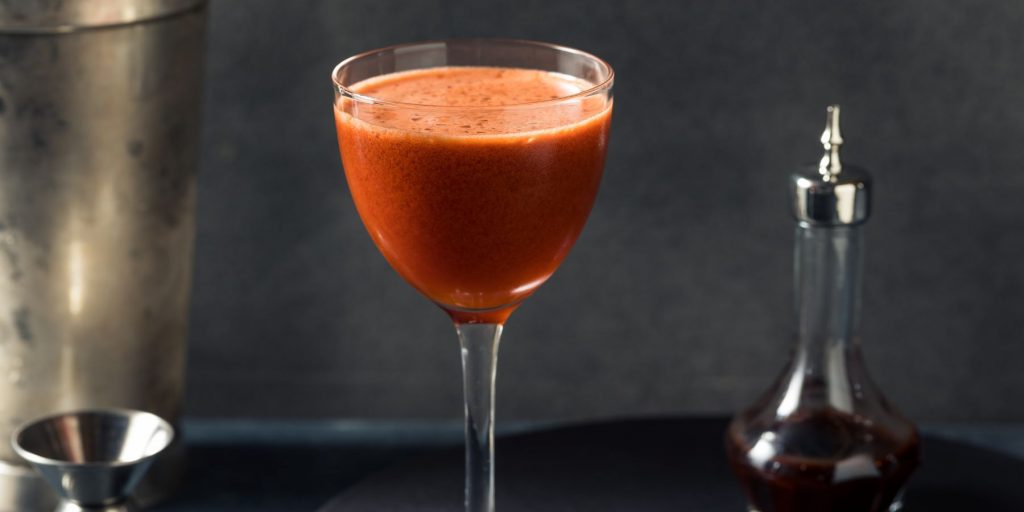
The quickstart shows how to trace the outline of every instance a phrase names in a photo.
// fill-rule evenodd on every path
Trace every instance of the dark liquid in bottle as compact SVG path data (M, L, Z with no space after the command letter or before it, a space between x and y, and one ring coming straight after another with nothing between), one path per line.
M726 438L727 451L731 466L745 490L750 504L760 512L886 512L919 462L918 438L915 432L900 440L883 429L847 414L831 411L817 411L813 413L796 413L779 421L757 439L746 441L740 433L731 428Z

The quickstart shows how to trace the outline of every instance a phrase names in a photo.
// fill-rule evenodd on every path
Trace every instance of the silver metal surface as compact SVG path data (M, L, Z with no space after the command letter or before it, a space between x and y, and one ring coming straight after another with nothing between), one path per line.
M194 209L205 14L201 8L154 21L53 35L0 35L0 437L6 438L24 420L61 410L118 407L149 410L176 423L181 410L194 226ZM26 473L10 447L0 443L0 511L53 510L38 482ZM174 457L162 460L151 474L162 475L164 483L149 488L167 489L179 470L160 466ZM97 5L105 2L63 0L62 4ZM23 6L35 1L0 3Z
M0 2L0 33L44 34L69 32L82 29L104 27L148 21L171 15L195 8L203 4L204 0L8 0Z
M126 511L135 508L128 503L130 495L156 457L169 446L174 436L174 431L170 424L154 414L138 411L112 409L82 411L63 413L34 420L18 429L12 435L11 444L16 453L29 462L50 486L57 491L63 502L56 511Z
M871 175L864 170L853 166L841 164L840 151L843 141L839 123L840 109L839 105L830 105L827 110L826 127L821 138L824 149L824 154L816 168L810 168L793 174L790 179L790 196L795 218L800 222L815 225L855 225L865 222L870 215L871 197Z
M840 128L840 105L829 105L827 109L826 127L821 137L821 141L825 150L825 152L819 163L819 173L824 179L828 180L840 174L842 170L842 166L839 152L843 141Z
M2 510L50 510L57 503L57 499L50 487L40 478L38 474L19 459L18 463L10 462L0 462L0 495L4 504ZM27 507L21 509L17 507Z
M136 506L129 502L96 507L84 507L68 501L63 501L58 507L55 512L135 512L139 510Z

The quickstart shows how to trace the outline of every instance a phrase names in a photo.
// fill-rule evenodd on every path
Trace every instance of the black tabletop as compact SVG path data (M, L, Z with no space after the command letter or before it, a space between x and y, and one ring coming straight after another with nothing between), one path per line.
M718 419L660 419L624 421L555 429L503 439L497 444L497 502L503 512L589 511L673 511L734 512L746 509L742 494L734 482L723 457L722 436L726 421ZM924 466L912 478L906 498L907 509L934 512L992 511L1024 512L1024 460L967 444L926 436L923 445ZM422 456L382 471L347 490L320 511L432 512L461 510L463 473L461 449L450 449Z
M462 473L461 422L257 421L186 420L184 435L188 456L184 485L175 498L155 508L153 512L214 512L405 511L461 510ZM499 508L502 512L560 510L693 510L697 512L742 511L742 497L725 468L720 442L726 420L678 418L607 422L573 427L533 423L499 422L497 471ZM1023 511L1024 425L925 425L924 466L912 479L907 511Z

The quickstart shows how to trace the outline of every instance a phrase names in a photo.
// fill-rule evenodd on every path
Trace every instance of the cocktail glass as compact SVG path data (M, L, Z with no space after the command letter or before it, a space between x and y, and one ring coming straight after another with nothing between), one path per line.
M381 253L400 275L449 314L460 338L463 365L466 432L466 511L489 512L494 510L493 427L495 370L500 336L507 317L555 271L579 235L595 200L604 164L612 106L613 70L604 61L584 52L545 43L512 40L476 39L407 44L370 51L342 61L333 71L336 126L347 181L361 219ZM415 102L375 95L370 83L401 80L399 73L435 73L442 78L464 67L481 68L486 80L507 80L509 89L537 80L560 81L563 86L557 94L513 103L500 94L458 98L458 92L430 91Z

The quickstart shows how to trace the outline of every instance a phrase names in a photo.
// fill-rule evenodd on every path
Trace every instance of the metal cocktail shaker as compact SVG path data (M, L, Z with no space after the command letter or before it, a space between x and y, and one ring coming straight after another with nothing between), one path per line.
M56 411L89 408L126 408L147 410L175 422L181 411L194 227L195 184L205 26L204 0L23 0L0 2L0 439L7 439L19 423ZM0 443L0 511L51 510L56 502L44 485L15 455L8 443ZM160 461L139 493L153 496L166 489L179 471L174 457Z

